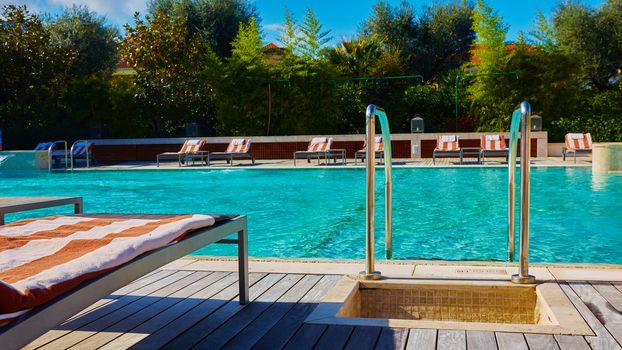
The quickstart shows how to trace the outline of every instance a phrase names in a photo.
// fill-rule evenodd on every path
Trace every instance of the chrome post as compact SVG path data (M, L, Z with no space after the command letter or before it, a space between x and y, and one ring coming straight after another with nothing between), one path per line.
M366 158L366 255L365 270L359 273L360 279L373 280L379 279L381 275L380 271L375 271L374 240L374 231L375 221L374 217L375 211L375 151L374 147L375 143L375 125L376 105L369 105L366 112L366 143L367 147Z
M530 223L530 165L531 139L530 135L531 129L530 105L526 102L522 102L520 106L521 112L521 199L520 226L519 267L518 274L512 276L511 282L521 284L531 284L536 282L535 276L529 275L529 237L530 231L529 227Z

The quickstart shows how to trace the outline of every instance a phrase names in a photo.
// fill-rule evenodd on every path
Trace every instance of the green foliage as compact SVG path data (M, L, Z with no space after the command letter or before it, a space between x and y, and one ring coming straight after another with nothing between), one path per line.
M219 58L230 57L232 47L231 44L237 34L240 23L248 24L251 18L259 18L256 6L250 0L150 0L148 7L150 15L154 16L158 11L162 11L171 16L186 22L189 35L198 34L203 41L209 45Z
M99 74L110 75L117 63L116 40L118 33L115 27L106 24L105 18L100 16L84 7L75 6L66 8L60 16L54 19L48 24L48 28L52 45L78 54L69 71L70 76L83 76L93 74Z
M312 9L307 7L303 21L299 27L300 36L295 45L295 51L301 55L303 59L310 60L316 60L322 57L327 52L325 45L333 38L329 36L330 30L325 31L322 29L322 25Z
M120 44L120 57L137 71L135 78L136 97L140 102L145 116L148 116L154 134L173 134L182 129L184 122L195 121L200 123L209 131L213 125L213 119L211 86L200 76L205 66L217 64L218 60L209 48L199 38L198 34L189 34L185 20L172 17L160 10L153 17L146 16L144 22L136 14L134 27L126 25L126 39Z
M279 36L279 40L285 49L293 53L297 46L299 39L297 35L298 28L296 22L291 13L286 7L285 12L284 23L281 35Z

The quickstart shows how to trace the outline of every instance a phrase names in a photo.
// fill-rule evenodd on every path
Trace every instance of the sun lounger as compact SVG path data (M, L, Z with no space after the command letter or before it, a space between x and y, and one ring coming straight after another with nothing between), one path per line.
M251 139L233 139L229 144L225 152L214 152L210 153L210 160L219 159L224 159L231 165L233 165L233 159L238 158L249 158L252 160L252 164L255 164L255 159L250 152L251 143Z
M505 156L507 162L508 158L508 149L505 142L503 135L497 134L490 134L488 135L482 135L480 140L480 144L482 163L485 162L485 158L488 154L488 156Z
M0 347L4 349L18 349L88 306L140 277L211 243L238 244L240 304L248 304L247 220L245 216L190 215L74 215L51 217L12 223L0 227L0 325ZM226 239L232 234L237 234L237 239Z
M384 162L384 148L382 136L376 136L375 139L375 154L376 160L377 158L379 162ZM355 152L355 166L356 164L358 159L362 159L362 161L365 161L367 153L367 146L365 142L363 149L360 150Z
M448 157L457 156L460 158L460 162L462 165L462 153L461 149L459 145L459 137L456 135L438 135L437 138L436 146L433 152L433 161L434 165L437 157L441 156Z
M85 160L87 169L91 165L89 164L95 161L93 156L92 149L95 143L84 140L79 140L74 142L70 150L70 157L71 169L75 168L74 167L74 163L78 160Z
M208 151L203 151L202 149L205 144L205 140L195 139L189 139L184 142L180 151L176 152L167 152L158 154L156 159L158 168L160 164L160 160L165 159L174 159L178 161L178 165L180 166L183 164L188 164L191 159L194 165L195 160L198 159L202 162L201 163L205 162L206 165L209 165L210 159L210 155Z
M592 141L590 133L568 133L565 137L565 146L562 147L562 155L564 162L567 155L572 153L574 157L574 163L576 163L576 158L577 154L591 154L592 150Z
M320 164L320 160L323 156L328 163L328 154L331 150L331 146L333 141L333 137L314 137L309 143L306 151L297 151L293 153L294 167L296 164L296 158L306 158L309 164L311 157L316 157L318 161L318 164Z

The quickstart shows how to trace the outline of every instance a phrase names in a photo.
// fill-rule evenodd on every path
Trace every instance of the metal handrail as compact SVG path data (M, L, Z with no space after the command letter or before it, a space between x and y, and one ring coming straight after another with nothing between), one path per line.
M372 104L367 107L366 116L366 142L367 146L366 159L366 259L365 270L360 273L361 279L380 279L381 273L375 270L374 235L375 221L374 215L375 211L375 151L372 151L372 145L375 145L375 117L378 116L380 121L383 136L385 175L385 224L386 256L390 259L392 255L392 153L389 127L385 110Z
M58 140L60 141L55 141L49 146L47 151L48 159L48 171L51 171L52 167L52 152L56 149L56 145L59 143L64 144L65 165L65 169L69 168L68 167L68 154L67 149L68 145L66 141L62 140Z
M508 165L509 180L508 199L508 255L513 257L514 253L514 238L515 234L514 229L515 201L515 175L517 144L516 125L516 117L520 114L521 138L521 196L520 219L520 231L519 262L518 274L513 275L511 279L512 283L527 284L536 283L535 277L529 274L529 256L530 214L530 185L531 127L531 111L529 103L523 101L519 107L514 111L510 138L510 157Z
M71 170L74 170L74 148L76 144L83 143L85 144L86 152L86 167L88 168L90 167L89 160L90 151L89 146L89 142L86 140L76 140L72 145L70 151L71 166Z

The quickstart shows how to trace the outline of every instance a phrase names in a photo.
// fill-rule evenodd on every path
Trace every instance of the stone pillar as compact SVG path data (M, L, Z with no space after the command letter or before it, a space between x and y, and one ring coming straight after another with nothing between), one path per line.
M421 157L421 133L414 133L412 134L411 145L411 158L414 159L420 159Z
M592 147L592 169L593 173L622 172L622 141L617 143L595 143Z

